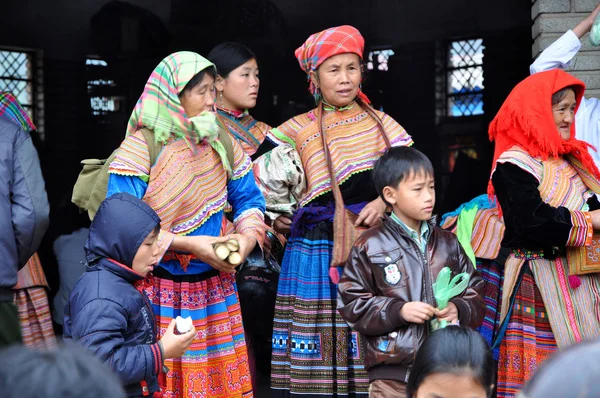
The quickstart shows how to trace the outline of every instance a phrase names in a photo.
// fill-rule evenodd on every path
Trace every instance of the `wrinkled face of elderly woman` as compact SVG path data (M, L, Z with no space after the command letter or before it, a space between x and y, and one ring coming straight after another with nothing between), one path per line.
M190 81L179 95L180 102L188 118L196 117L205 111L212 111L215 99L215 75L213 71L208 69L205 69L192 78Z
M571 127L575 119L576 99L574 90L570 88L565 88L552 95L552 110L556 126L561 137L564 141L570 139L571 131Z
M323 62L316 71L311 72L311 78L316 87L320 89L323 99L327 103L334 106L341 107L348 105L356 98L362 79L361 63L358 55L353 53L345 53L332 56Z

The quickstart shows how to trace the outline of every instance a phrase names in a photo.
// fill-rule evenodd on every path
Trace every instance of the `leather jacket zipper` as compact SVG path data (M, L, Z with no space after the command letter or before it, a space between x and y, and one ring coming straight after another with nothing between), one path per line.
M410 239L411 242L416 249L421 258L421 263L423 271L423 278L422 287L424 294L425 302L433 306L434 305L433 296L429 298L430 289L426 286L429 281L431 286L431 278L429 266L429 262L427 256L429 249L430 243L428 239L424 255L422 252L418 244L412 239ZM425 337L427 337L429 333L429 328L426 324L425 331Z

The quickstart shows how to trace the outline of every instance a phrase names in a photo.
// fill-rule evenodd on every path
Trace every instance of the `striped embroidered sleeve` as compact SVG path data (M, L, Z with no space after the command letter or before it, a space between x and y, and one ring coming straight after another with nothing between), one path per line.
M386 132L391 142L392 146L412 146L414 143L412 138L406 131L398 122L388 115L382 112L377 111L377 113L381 119Z
M593 233L593 228L590 212L574 211L570 211L571 217L572 227L567 241L565 246L578 247L587 246L591 245Z
M237 233L255 238L262 249L264 243L266 226L264 222L264 214L257 208L253 208L244 212L234 219L234 225Z
M252 173L252 163L249 157L244 153L239 144L234 143L234 152L236 160L236 166L234 169L233 178L227 183L227 199L233 209L235 229L237 233L251 236L256 238L261 247L264 241L265 231L264 219L265 201L263 196L255 182L254 173Z
M139 131L132 135L128 136L122 143L118 149L115 157L109 167L109 173L126 176L133 176L138 177L144 181L148 182L150 171L150 157L147 144L141 132Z
M243 177L247 174L252 170L252 162L250 158L244 151L242 147L236 139L232 140L234 160L233 174L231 180L237 180Z
M299 130L305 125L313 121L309 116L311 113L308 114L300 115L290 119L279 126L270 130L267 134L267 137L273 142L278 145L286 144L296 148L296 138Z

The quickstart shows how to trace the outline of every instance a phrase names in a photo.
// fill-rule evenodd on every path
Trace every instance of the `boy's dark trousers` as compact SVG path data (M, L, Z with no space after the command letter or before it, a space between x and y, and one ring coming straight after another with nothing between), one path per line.
M0 348L14 344L22 343L22 339L19 315L16 305L11 301L2 301L0 304Z
M406 398L406 384L402 382L395 380L378 379L371 382L369 386L369 398Z

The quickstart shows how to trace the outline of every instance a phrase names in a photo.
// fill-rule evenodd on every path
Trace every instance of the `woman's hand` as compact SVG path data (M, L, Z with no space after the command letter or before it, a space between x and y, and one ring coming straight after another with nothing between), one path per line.
M582 21L574 28L573 27L573 32L580 38L590 31L597 16L600 12L600 4L598 4L594 10Z
M589 213L591 217L591 219L592 225L594 230L600 230L600 209L596 210L594 210L590 212Z
M291 228L292 221L289 217L281 215L274 221L273 225L273 229L278 232L282 234L287 234L290 232Z
M381 198L377 198L366 205L365 206L358 215L358 217L354 225L357 227L361 225L368 227L378 225L382 222L382 218L387 206Z
M223 243L230 239L231 235L229 236L220 237L204 236L186 236L186 249L182 250L195 255L199 260L208 264L212 267L222 272L229 273L234 273L236 266L231 264L226 260L222 260L217 257L214 251L213 245L217 243ZM240 250L243 243L240 241Z
M252 252L255 247L257 243L256 238L240 234L232 234L230 235L224 236L225 240L235 239L238 241L239 245L238 253L240 254L242 259L242 264L246 260L247 256Z

